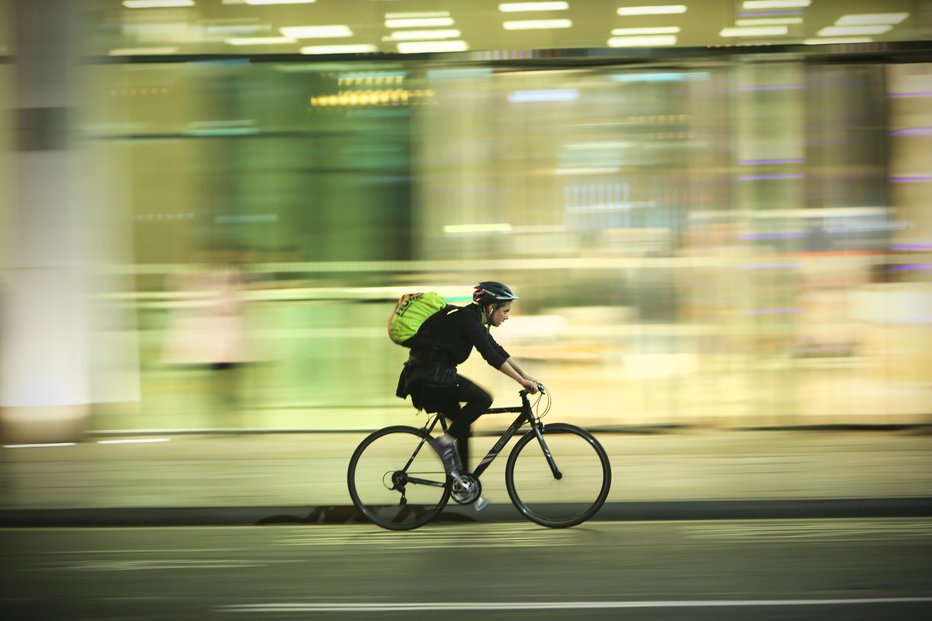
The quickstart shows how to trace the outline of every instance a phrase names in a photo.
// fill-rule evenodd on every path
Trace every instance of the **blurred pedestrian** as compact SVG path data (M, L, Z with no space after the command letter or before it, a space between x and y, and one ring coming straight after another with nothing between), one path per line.
M208 368L211 376L210 391L216 398L214 405L228 411L237 409L239 404L238 391L239 368L249 360L244 312L243 290L245 282L233 251L212 247L197 252L194 268L175 275L171 286L180 296L169 317L164 352L164 361L169 364L192 368Z

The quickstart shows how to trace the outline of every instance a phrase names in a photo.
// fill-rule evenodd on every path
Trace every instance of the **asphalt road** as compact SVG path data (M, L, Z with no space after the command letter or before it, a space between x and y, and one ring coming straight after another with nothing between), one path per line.
M388 532L366 524L307 526L32 529L0 529L0 555L3 572L0 595L4 619L130 620L279 619L397 620L422 619L637 619L932 619L932 518L886 519L751 520L647 522L597 522L566 530L551 530L524 523L472 524L434 524L413 532Z

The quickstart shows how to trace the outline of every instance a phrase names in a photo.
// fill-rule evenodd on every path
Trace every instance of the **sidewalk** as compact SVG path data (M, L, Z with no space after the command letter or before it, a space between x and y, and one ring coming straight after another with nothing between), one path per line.
M74 446L0 449L0 525L15 526L66 523L173 523L197 522L255 523L283 511L307 521L347 521L353 512L346 488L346 466L353 449L366 433L249 434L95 437ZM614 481L602 519L664 517L658 507L677 508L670 517L738 513L754 510L779 516L819 509L840 512L932 515L932 435L915 431L835 430L769 430L753 431L689 429L653 434L597 433L612 460ZM504 487L503 472L507 456L504 452L483 476L484 495L492 503L481 518L487 520L517 518ZM480 435L473 440L473 459L478 459L496 438ZM160 441L123 444L109 441L144 439ZM453 511L473 511L464 506Z

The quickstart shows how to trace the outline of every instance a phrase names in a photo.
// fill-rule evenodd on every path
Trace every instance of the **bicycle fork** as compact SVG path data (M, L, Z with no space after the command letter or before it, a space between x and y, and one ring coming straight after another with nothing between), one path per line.
M522 391L523 411L524 417L530 425L542 450L553 475L556 480L562 479L562 473L557 466L542 433L544 427L543 423L536 420L532 412L529 400L526 392Z

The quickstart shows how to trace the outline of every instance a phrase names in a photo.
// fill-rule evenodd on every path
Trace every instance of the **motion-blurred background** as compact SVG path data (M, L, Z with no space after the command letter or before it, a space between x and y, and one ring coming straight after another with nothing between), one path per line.
M650 425L751 427L928 423L932 402L932 261L932 6L925 0L771 0L500 2L485 0L328 0L281 2L253 0L0 0L0 401L5 442L53 442L105 430L371 429L412 416L412 406L393 395L405 351L389 341L385 325L396 298L407 291L435 290L463 304L478 280L504 280L520 295L511 319L495 337L552 391L560 419L599 428ZM516 387L477 359L462 368L508 405Z

